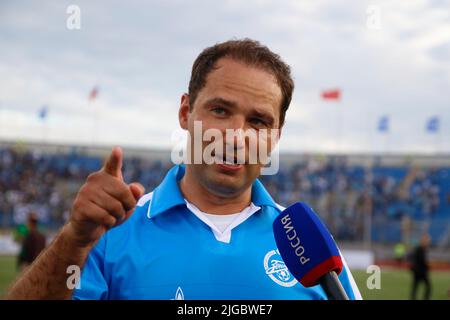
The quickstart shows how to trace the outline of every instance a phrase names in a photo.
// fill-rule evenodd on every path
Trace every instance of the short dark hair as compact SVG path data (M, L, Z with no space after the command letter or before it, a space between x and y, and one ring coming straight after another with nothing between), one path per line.
M288 110L292 97L294 86L294 82L291 76L291 71L289 66L281 60L280 56L274 53L267 47L261 44L257 41L246 38L241 40L230 40L204 49L196 59L193 65L189 85L190 107L192 109L199 91L205 86L207 76L212 70L219 59L228 57L240 62L263 69L274 75L281 90L282 94L280 121L280 127L284 124L286 111Z

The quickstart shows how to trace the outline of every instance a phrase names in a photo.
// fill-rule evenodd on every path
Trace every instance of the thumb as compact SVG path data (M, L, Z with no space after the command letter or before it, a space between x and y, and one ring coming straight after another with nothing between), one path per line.
M129 185L130 191L131 191L136 200L136 201L143 196L144 192L145 192L145 188L139 183L135 182L130 184Z
M137 201L144 194L145 190L143 186L139 183L135 183L137 182L129 184L129 188L136 200ZM126 221L134 212L136 208L133 208L127 212L125 217L119 224L119 225Z
M103 167L103 170L107 173L122 180L123 180L122 173L123 153L120 147L114 147L109 157L106 161Z

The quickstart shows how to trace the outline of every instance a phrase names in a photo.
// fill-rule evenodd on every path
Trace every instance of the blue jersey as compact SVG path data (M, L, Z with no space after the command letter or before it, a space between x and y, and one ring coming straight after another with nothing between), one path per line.
M102 237L90 253L83 269L79 288L74 291L73 299L326 299L326 295L320 286L305 288L290 274L277 250L272 228L273 219L281 212L282 208L274 202L259 180L255 181L252 187L252 203L260 208L247 219L233 229L229 243L217 240L210 227L189 210L177 183L184 174L184 166L175 166L167 174L163 181L153 192L142 197L134 213L124 224L109 231ZM339 277L350 299L361 298L347 265Z

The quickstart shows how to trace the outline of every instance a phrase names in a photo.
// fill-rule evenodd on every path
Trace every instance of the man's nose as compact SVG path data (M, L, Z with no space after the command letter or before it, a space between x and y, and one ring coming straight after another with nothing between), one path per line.
M236 115L230 119L230 121L228 124L228 129L238 130L240 129L245 130L246 121L245 117L240 115Z
M233 148L236 150L244 149L245 147L246 142L245 139L245 133L244 129L240 128L236 129L234 129L234 134L232 135L232 139L227 139L227 147L232 148ZM233 145L228 145L231 143Z
M229 151L245 149L246 144L245 137L245 131L244 122L236 121L233 127L226 130L225 137L225 146L227 151Z

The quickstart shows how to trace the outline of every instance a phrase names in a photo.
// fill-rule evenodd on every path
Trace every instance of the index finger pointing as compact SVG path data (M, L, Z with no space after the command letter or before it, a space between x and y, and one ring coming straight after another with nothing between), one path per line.
M123 153L120 147L114 147L109 157L106 161L103 167L103 170L107 173L115 177L122 179L122 171Z

